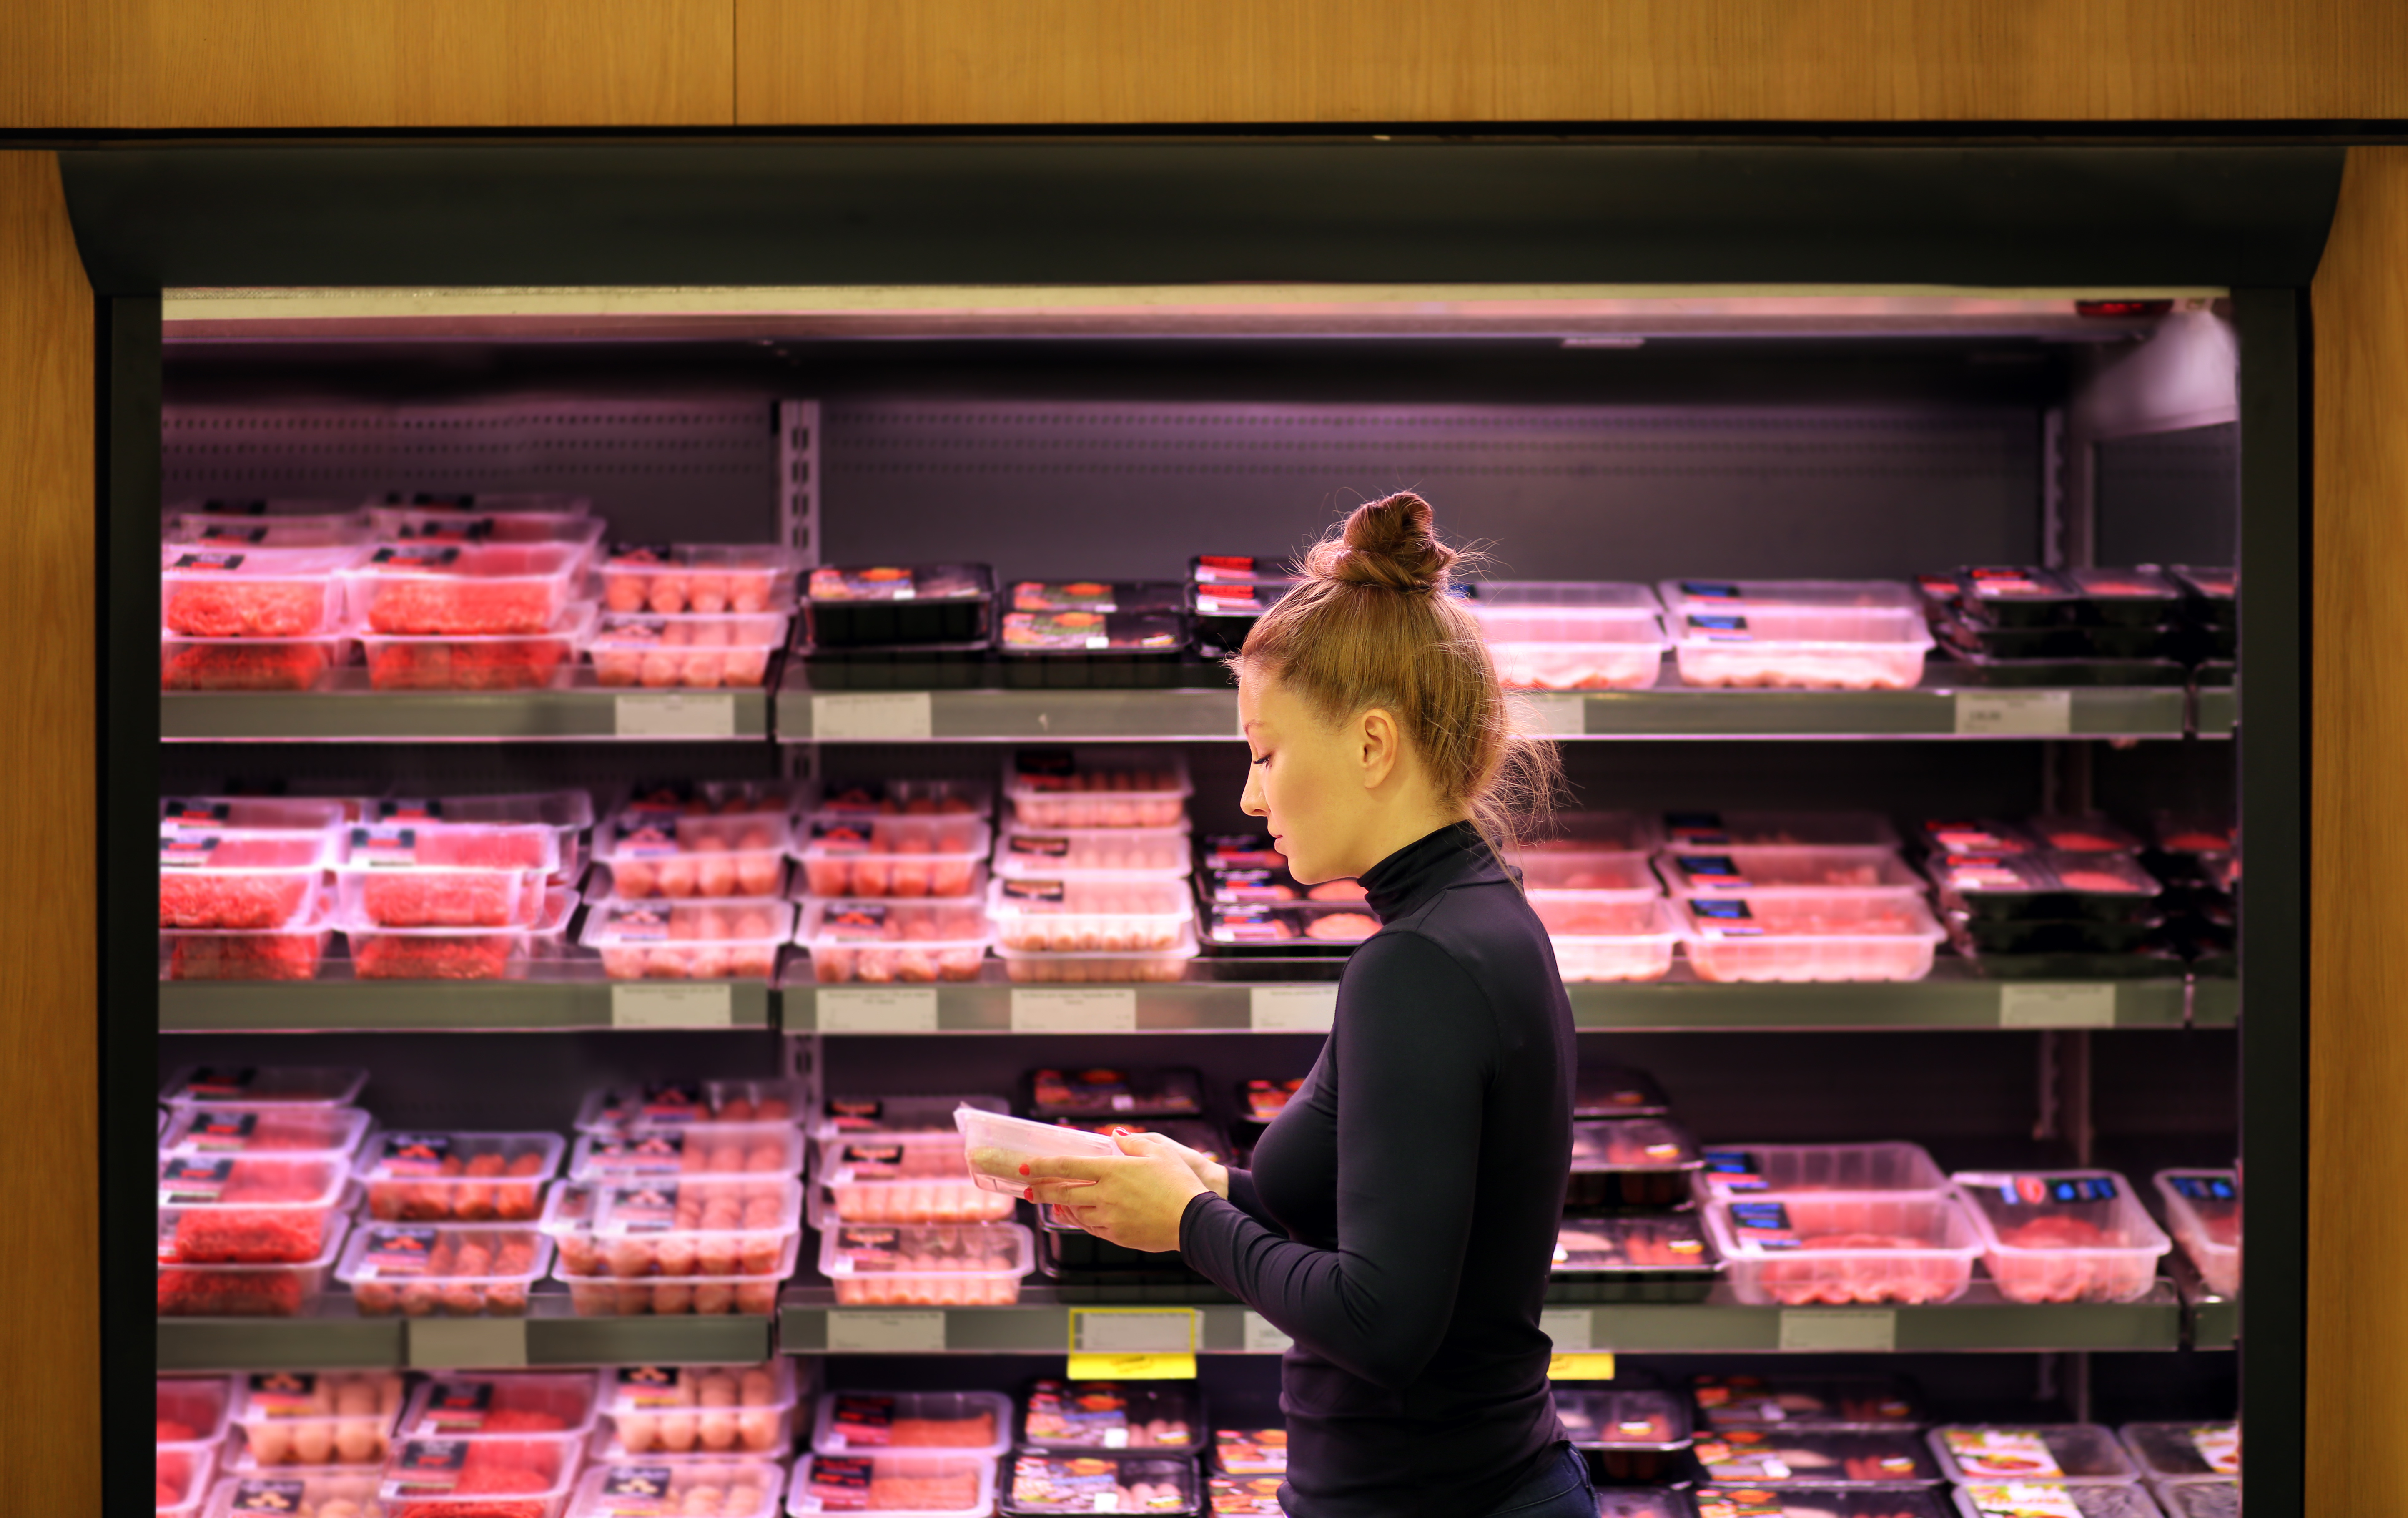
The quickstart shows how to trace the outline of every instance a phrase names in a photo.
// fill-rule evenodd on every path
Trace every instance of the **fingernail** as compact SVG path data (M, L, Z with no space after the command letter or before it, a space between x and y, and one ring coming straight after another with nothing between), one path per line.
M1024 1163L1019 1167L1019 1173L1025 1177L1031 1175L1031 1168L1029 1164Z
M1033 1201L1033 1187L1025 1189L1023 1198Z

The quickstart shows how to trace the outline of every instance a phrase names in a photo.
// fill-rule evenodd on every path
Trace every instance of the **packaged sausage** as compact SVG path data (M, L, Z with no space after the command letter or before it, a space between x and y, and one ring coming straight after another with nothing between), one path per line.
M977 1391L826 1393L819 1400L810 1447L821 1454L936 1452L969 1456L996 1456L1010 1450L1013 1436L1012 1400L996 1393Z
M351 664L355 636L339 631L296 638L201 638L162 633L161 685L162 691L304 691L318 688L329 674Z
M1026 1450L1193 1454L1202 1447L1205 1428L1196 1394L1184 1384L1172 1381L1076 1381L1047 1378L1032 1382L1021 1399L1020 1446Z
M537 1219L544 1182L556 1174L566 1146L556 1135L546 1133L451 1133L399 1131L378 1135L354 1173L366 1189L366 1216L383 1222L503 1222L526 1223Z
M1967 1290L1983 1243L1961 1205L1950 1194L1830 1193L1713 1199L1705 1209L1710 1235L1727 1262L1728 1278L1740 1301L1756 1305L1932 1304L1955 1300Z
M788 1493L787 1511L800 1518L824 1513L874 1511L903 1518L985 1518L994 1511L996 1463L992 1457L959 1455L938 1451L891 1451L870 1453L810 1453L796 1461Z
M343 625L343 593L339 575L361 562L367 550L355 546L279 548L243 544L222 545L167 545L162 549L162 627L166 633L212 640L240 638L293 639L339 631Z
M1009 1222L968 1224L839 1224L822 1232L819 1268L831 1281L839 1306L1010 1306L1017 1302L1023 1279L1034 1266L1032 1235L1025 1226Z
M362 1317L523 1317L527 1313L529 1290L552 1265L552 1242L531 1226L371 1222L355 1229L335 1275L351 1288L354 1305Z
M1960 1172L1952 1178L1958 1195L1967 1203L1985 1249L1985 1264L2001 1294L2018 1302L2133 1301L2147 1294L2155 1282L2158 1262L2172 1247L2121 1175L2098 1169L2056 1171Z

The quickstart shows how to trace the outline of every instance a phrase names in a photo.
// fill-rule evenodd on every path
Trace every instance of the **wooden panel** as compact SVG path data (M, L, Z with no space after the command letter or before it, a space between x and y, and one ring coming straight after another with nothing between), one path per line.
M2308 1352L2308 1513L2372 1511L2396 1502L2398 1431L2408 1424L2408 1386L2397 1372L2408 1354L2408 1294L2400 1290L2408 1216L2371 1201L2408 1187L2408 1125L2399 1120L2408 1088L2408 937L2399 929L2408 900L2408 708L2401 694L2401 650L2408 647L2408 149L2353 151L2331 241L2314 287L2315 347L2314 677L2313 739Z
M2104 120L2408 116L2408 7L2350 0L736 0L738 117L744 124L1343 122Z
M0 127L101 126L122 128L724 125L732 120L732 0L8 0L0 17Z
M20 1471L33 1482L9 1503L57 1513L99 1511L96 756L94 738L93 340L91 296L76 254L51 154L0 152L0 501L9 531L9 551L0 557L0 643L18 652L0 665L0 770L20 800L0 833L0 1109L13 1114L0 1193L0 1279L9 1283L0 1315L0 1425L13 1450L41 1453Z

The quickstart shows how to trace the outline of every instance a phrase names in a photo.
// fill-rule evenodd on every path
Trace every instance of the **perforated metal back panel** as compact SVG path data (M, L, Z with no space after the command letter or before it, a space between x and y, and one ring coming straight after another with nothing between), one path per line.
M2219 565L2233 563L2240 494L2240 443L2238 424L2225 424L2101 442L2097 449L2098 562L2104 564L2159 562Z
M1449 534L1496 540L1501 570L1522 578L1650 579L1674 574L1899 576L1960 563L2028 559L2038 548L2038 415L2014 407L1725 408L1382 406L870 401L833 401L825 412L824 557L834 563L937 557L992 562L1004 577L1171 575L1193 552L1286 552L1358 501L1407 487L1430 497Z
M775 541L779 534L778 449L773 407L755 400L637 400L503 398L459 405L342 402L226 405L180 403L165 408L162 476L166 503L189 499L288 497L364 499L398 492L563 492L589 496L617 538L643 541Z

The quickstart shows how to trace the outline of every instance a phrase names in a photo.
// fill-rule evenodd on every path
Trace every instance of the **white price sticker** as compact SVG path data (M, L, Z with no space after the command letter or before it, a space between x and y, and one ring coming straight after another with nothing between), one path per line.
M1133 1032L1137 1028L1135 992L1132 988L1013 989L1010 1001L1010 1025L1015 1033L1098 1033Z
M1071 1308L1069 1315L1070 1352L1075 1353L1194 1352L1200 1339L1200 1314L1194 1308Z
M614 984L611 988L611 1026L623 1029L723 1029L734 1026L733 988L724 984L642 983Z
M1594 1311L1588 1308L1543 1309L1540 1315L1540 1329L1551 1339L1555 1353L1588 1352L1593 1349Z
M726 738L736 736L736 697L723 693L621 694L614 701L614 724L616 736L634 738Z
M826 1349L831 1352L941 1352L947 1349L946 1316L942 1311L878 1311L831 1308L826 1315Z
M1254 1032L1328 1033L1333 1027L1338 988L1333 984L1258 986L1250 990L1250 1024Z
M939 1030L938 992L934 987L906 988L822 988L815 992L815 1031L821 1034L898 1034L933 1033Z
M1993 736L2066 736L2071 732L2071 693L2067 690L1994 690L1986 691L1959 691L1955 698L1955 730L1958 735Z
M1585 736L1585 698L1578 695L1532 695L1523 697L1533 725L1539 732L1553 736Z
M406 1362L414 1368L440 1369L516 1367L528 1365L526 1320L479 1318L449 1319L425 1318L411 1321L407 1324Z
M1243 1350L1250 1353L1283 1353L1294 1345L1292 1338L1256 1312L1248 1310L1243 1313Z
M1780 1314L1778 1349L1786 1352L1890 1352L1896 1349L1897 1313L1893 1310L1828 1309L1783 1309Z
M921 741L932 737L932 698L927 691L813 696L811 700L812 739L822 741Z
M2113 983L2028 983L2000 985L1999 1026L2009 1029L2065 1029L2113 1028L2115 1024L2116 989Z

